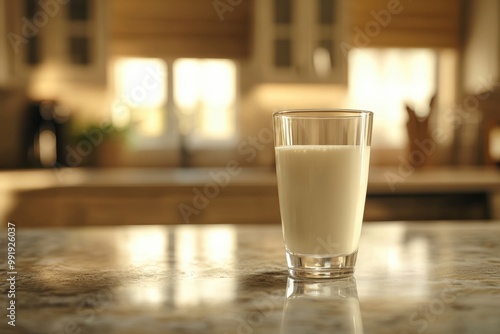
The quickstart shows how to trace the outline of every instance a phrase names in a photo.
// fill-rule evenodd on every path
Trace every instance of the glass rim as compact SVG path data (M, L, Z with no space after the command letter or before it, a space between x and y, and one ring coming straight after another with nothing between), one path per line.
M273 112L272 117L286 116L296 118L315 118L315 116L318 118L330 118L368 117L372 117L374 113L372 111L357 109L331 108L304 108L300 109L289 109L281 110Z

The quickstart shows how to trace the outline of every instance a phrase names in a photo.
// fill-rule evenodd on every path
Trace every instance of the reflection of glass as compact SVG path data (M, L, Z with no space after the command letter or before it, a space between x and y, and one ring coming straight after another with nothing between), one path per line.
M299 281L292 278L288 278L287 287L287 297L284 306L281 333L354 333L358 334L363 333L363 329L355 279L351 277L347 279L320 281Z

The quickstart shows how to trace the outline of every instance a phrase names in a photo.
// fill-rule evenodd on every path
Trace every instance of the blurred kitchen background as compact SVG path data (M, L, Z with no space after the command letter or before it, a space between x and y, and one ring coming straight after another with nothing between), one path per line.
M496 0L212 0L0 0L0 211L2 218L15 220L22 226L177 223L279 223L279 218L270 120L273 111L289 108L360 108L375 111L370 181L365 220L500 219L500 95L498 83L500 68L500 1Z

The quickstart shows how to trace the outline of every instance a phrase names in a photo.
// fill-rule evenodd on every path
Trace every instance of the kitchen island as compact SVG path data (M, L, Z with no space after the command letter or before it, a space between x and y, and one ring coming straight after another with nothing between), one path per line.
M175 224L189 223L202 224L278 224L280 219L276 175L272 168L225 168L153 169L129 169L123 168L109 169L65 168L40 170L0 171L0 218L16 220L29 227L61 226ZM428 220L475 220L500 219L500 170L487 167L435 168L410 171L395 167L370 167L364 221Z
M215 225L121 226L32 229L14 221L9 234L15 238L15 264L8 264L6 247L2 247L1 266L2 278L0 299L4 315L0 327L0 333L142 333L414 333L498 333L500 326L500 221L446 222L433 221L429 223L394 222L365 224L361 237L357 268L354 278L319 282L297 281L288 278L280 225ZM1 229L1 244L6 245L7 229ZM15 328L9 324L9 313L14 315ZM11 302L15 302L14 311L5 310ZM8 294L14 288L15 296Z

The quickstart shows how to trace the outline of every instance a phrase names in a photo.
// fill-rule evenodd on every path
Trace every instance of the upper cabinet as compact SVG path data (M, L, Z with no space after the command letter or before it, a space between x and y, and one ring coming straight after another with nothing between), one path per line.
M105 37L106 6L104 1L94 0L64 0L52 1L21 0L5 2L7 29L7 48L10 77L18 81L29 80L33 74L42 80L64 82L72 81L101 83L105 80L105 64L106 60Z
M341 43L346 40L347 10L347 1L335 0L256 0L255 13L254 59L256 63L261 81L266 82L311 82L346 83L346 58L340 47Z
M110 54L117 56L166 57L176 58L181 57L206 58L248 58L250 51L251 19L251 1L247 0L123 0L109 0L110 34Z
M350 0L349 16L351 17L351 36L349 44L353 47L400 47L423 48L458 48L460 41L460 24L463 0L447 0L443 1L429 0Z

